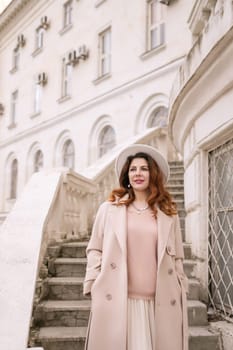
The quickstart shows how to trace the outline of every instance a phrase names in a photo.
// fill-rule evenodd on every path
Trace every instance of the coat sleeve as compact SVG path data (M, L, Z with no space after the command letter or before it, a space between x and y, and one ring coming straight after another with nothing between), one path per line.
M86 295L91 293L92 285L100 272L101 268L102 258L102 251L104 231L104 225L106 213L106 207L109 203L105 202L99 208L96 215L92 230L91 237L88 244L86 251L87 258L87 262L86 273L83 286L83 294Z
M185 289L185 290L187 294L189 290L189 286L188 279L185 274L184 271L183 266L184 252L183 247L182 236L180 226L180 222L179 217L180 216L176 215L175 220L175 238L176 250L175 265L176 271L179 277L179 278Z

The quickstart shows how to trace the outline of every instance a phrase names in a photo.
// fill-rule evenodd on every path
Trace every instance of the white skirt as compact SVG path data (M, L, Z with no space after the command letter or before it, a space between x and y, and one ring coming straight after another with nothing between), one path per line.
M128 297L128 314L127 345L127 350L155 350L155 305L154 300L132 299Z

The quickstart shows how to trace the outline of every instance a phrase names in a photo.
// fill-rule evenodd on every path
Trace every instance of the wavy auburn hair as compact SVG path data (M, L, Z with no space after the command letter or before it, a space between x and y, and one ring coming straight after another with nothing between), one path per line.
M142 158L146 160L148 164L149 172L149 195L147 199L147 203L154 213L155 217L157 217L157 206L161 210L167 215L171 216L177 214L176 204L173 200L170 194L167 190L164 185L164 175L155 161L152 157L145 153L140 152L128 157L122 169L119 180L120 187L113 190L110 195L109 201L114 202L120 199L128 193L129 198L123 201L119 201L118 205L125 204L123 205L129 206L135 199L135 195L132 187L128 188L129 182L128 171L129 173L129 168L133 159L138 158Z

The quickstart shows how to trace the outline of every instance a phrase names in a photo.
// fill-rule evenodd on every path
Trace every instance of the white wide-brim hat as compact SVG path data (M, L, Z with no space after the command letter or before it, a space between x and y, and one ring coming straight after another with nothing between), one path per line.
M155 161L164 175L164 182L167 183L169 176L169 166L167 161L164 157L158 150L151 146L142 144L133 144L124 149L118 156L115 163L115 168L118 179L119 178L123 167L128 157L136 155L138 153L144 153L150 155Z

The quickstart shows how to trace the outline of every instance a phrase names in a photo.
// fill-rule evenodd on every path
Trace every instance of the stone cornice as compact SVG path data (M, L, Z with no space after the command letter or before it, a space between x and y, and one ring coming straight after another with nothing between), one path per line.
M188 21L189 27L193 35L198 35L203 29L205 25L205 24L208 20L212 10L216 4L217 0L196 0L190 14Z
M4 28L10 23L27 4L27 3L31 1L32 0L13 0L6 8L2 13L0 16L0 34Z

